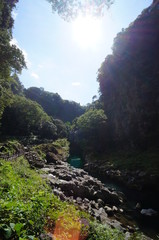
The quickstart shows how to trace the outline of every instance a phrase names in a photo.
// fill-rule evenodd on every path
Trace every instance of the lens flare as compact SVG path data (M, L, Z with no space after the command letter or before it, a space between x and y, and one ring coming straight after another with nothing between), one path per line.
M92 48L94 47L100 42L102 33L101 20L91 16L87 16L83 17L84 16L80 16L74 21L73 26L73 37L76 42L83 48L87 48L91 47Z

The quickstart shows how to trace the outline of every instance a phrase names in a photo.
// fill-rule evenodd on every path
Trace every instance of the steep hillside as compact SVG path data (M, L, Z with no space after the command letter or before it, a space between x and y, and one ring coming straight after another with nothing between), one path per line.
M65 122L70 121L70 122L75 118L79 116L84 113L84 108L80 106L81 105L73 101L63 100L60 96L59 94L45 91L44 90L43 88L32 87L30 88L25 90L25 94L27 98L29 98L34 101L38 102L43 108L46 113L54 118L56 118L60 119Z
M142 13L129 27L118 34L114 41L113 50L113 54L106 57L106 58L99 70L98 77L100 88L104 102L105 111L108 119L107 121L111 134L111 139L113 143L120 148L131 147L139 147L146 150L148 147L157 145L159 132L159 123L158 119L159 115L159 1L155 1L149 8L145 9Z

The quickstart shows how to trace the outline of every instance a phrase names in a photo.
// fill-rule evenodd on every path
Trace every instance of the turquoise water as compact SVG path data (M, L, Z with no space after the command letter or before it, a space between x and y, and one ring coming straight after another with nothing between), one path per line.
M80 157L72 157L67 161L71 164L70 165L76 168L82 168L83 167L82 160Z

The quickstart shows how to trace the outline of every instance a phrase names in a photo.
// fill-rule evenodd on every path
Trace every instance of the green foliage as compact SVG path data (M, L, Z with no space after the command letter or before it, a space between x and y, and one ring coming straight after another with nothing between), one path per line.
M76 119L75 123L75 127L80 128L82 130L87 132L94 131L99 128L99 129L105 125L107 118L102 109L99 110L95 109L90 109L90 110L86 112L86 113L82 115L78 118Z
M129 237L125 237L125 234L121 231L117 229L112 229L107 225L103 225L99 223L94 221L95 222L90 222L88 236L87 240L126 240L124 239L133 240L145 240L147 239L142 233L136 232L130 235Z
M90 225L88 240L124 240L125 238L124 234L118 230L114 229L110 229L110 228L104 225L96 223L97 222L91 222Z
M24 57L21 50L17 48L17 46L11 44L12 36L12 29L14 21L12 17L12 11L15 7L18 0L13 1L7 0L1 0L0 5L0 121L4 110L12 101L12 97L11 84L12 80L11 76L11 72L16 72L20 73L22 69L22 68L26 67Z
M52 227L56 226L55 225L55 221L63 214L66 216L70 214L71 211L74 216L80 215L74 206L69 205L66 203L61 201L51 193L51 190L46 183L40 176L36 171L30 169L27 161L20 157L19 159L11 163L0 160L0 193L1 197L0 202L0 235L3 236L3 239L9 239L12 235L12 239L30 239L32 235L32 239L36 239L36 235L37 236L46 229L50 227L51 223L54 223Z
M11 104L13 100L12 101L13 95L11 89L11 78L8 77L7 82L6 79L1 76L1 72L0 75L0 121L3 114L5 108Z
M0 72L4 77L8 76L8 70L15 70L19 72L23 69L22 68L26 66L25 64L24 57L21 50L16 47L15 45L11 45L10 40L11 42L12 36L12 29L14 21L11 14L13 9L14 9L18 0L13 1L3 0L2 0L0 4L0 14L1 12L0 21Z
M87 151L100 151L102 148L104 142L102 141L106 137L105 132L106 134L106 122L107 118L102 109L94 109L90 108L89 110L78 118L75 119L72 126L72 133L71 137L73 143L74 141L82 150Z
M63 100L60 96L59 94L45 91L44 90L43 88L32 87L28 89L25 89L25 96L30 99L37 102L38 103L42 106L44 110L48 115L53 117L55 119L58 121L57 119L59 119L65 122L70 121L68 122L72 122L72 120L84 113L84 108L80 106L81 105L73 101ZM61 125L62 124L58 122L57 125ZM62 132L64 131L66 130L62 130Z
M53 122L57 128L57 132L58 138L65 138L67 135L68 134L67 131L66 124L65 126L64 122L59 119L52 119Z
M142 151L136 152L138 151L131 152L123 151L112 153L108 155L106 155L100 156L100 159L104 161L105 161L105 165L115 169L126 170L135 171L136 169L147 173L150 175L154 175L159 176L159 153L158 149L153 148L146 151L140 152Z
M52 122L50 117L44 112L40 105L37 104L37 103L27 99L24 97L16 96L15 94L14 99L14 100L10 107L7 107L3 115L2 122L2 130L4 134L13 135L18 135L22 136L29 135L32 133L37 135L41 133L43 136L43 132L45 129L45 135L50 134L48 135L52 134L52 137L54 137L53 133L56 134L56 128ZM48 128L50 129L46 130L47 126L45 126L48 122Z
M21 145L18 141L14 140L9 140L4 143L0 143L0 155L1 153L5 155L6 154L10 156L11 156L17 153L21 150L22 150L22 146Z
M57 139L53 144L56 148L59 154L63 156L62 157L63 159L67 159L69 156L70 146L69 148L70 144L69 141L65 138L63 139Z
M54 123L50 120L51 121L47 121L43 122L40 132L40 137L44 138L51 139L55 138L57 133L57 128Z
M3 239L26 240L30 239L37 240L42 232L59 233L59 225L60 227L60 233L66 236L72 234L76 231L80 231L82 236L87 236L87 240L104 240L108 239L117 240L124 240L124 234L115 229L111 229L104 225L94 222L90 222L90 217L87 213L78 211L76 207L65 202L60 201L57 197L52 194L52 190L42 178L37 171L30 169L28 162L23 157L19 157L16 161L11 162L7 162L3 160L0 160L0 197L1 195L0 204L0 238ZM145 239L135 233L130 239L136 240L139 239ZM80 225L80 219L86 219L87 225ZM64 144L64 140L62 144Z
M14 95L15 94L23 96L23 91L24 87L20 81L18 75L17 74L13 74L12 79L11 85L11 89Z
M51 143L37 145L32 148L39 154L39 156L43 158L43 160L46 156L46 154L50 152L50 153L54 153L59 155L63 158L61 159L67 159L69 156L69 150L70 150L69 146L70 144L66 138L62 139L58 139L55 141Z
M86 1L78 0L59 0L61 1L53 0L46 0L51 4L53 12L57 12L64 20L71 20L78 16L77 15L81 14L85 15L86 14L90 14L94 16L98 16L102 15L102 11L105 6L109 7L113 2L112 0L99 0L101 1L91 0Z

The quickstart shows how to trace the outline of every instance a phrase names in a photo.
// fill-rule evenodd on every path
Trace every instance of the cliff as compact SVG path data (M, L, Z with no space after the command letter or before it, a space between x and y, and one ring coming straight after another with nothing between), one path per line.
M158 119L159 115L159 1L154 1L154 3L148 8L144 10L141 14L129 27L118 34L114 41L113 50L112 55L107 56L100 69L99 68L98 79L108 121L107 121L111 134L111 139L114 144L119 147L135 147L146 148L157 145L159 132L159 123Z

